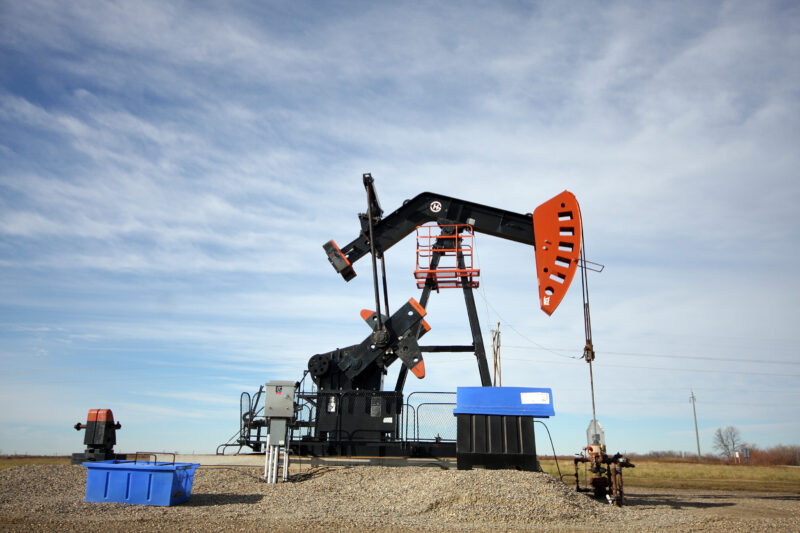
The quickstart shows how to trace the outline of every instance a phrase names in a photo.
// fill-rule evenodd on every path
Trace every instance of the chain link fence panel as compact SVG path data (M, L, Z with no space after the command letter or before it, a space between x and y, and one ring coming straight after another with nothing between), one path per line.
M404 412L402 432L405 441L456 441L456 417L452 414L456 404L456 392L412 392L407 397Z

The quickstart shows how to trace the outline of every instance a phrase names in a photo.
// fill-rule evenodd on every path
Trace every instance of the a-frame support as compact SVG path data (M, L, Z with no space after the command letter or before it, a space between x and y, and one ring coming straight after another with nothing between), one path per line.
M472 287L468 276L462 276L461 280L467 313L472 336L472 345L454 345L420 346L421 352L434 352L445 353L470 352L475 353L482 386L491 386L491 376L489 370ZM422 307L426 308L432 290L437 288L437 283L434 276L429 276L426 280L419 302ZM395 389L396 392L403 392L408 370L404 364L400 369ZM430 263L429 270L436 270L444 252L435 250L436 246L442 249L443 245L434 245L434 250ZM465 263L463 255L459 250L457 259L459 269L465 269ZM447 222L439 221L440 225Z

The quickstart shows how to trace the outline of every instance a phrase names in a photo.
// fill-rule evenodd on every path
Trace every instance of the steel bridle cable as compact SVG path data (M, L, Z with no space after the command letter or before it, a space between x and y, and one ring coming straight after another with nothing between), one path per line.
M581 269L582 300L583 304L584 320L586 343L584 350L584 357L589 366L593 421L596 425L596 409L592 362L594 358L594 352L591 329L591 322L589 304L588 282L585 255L585 240L583 228L581 224L581 247L579 268Z

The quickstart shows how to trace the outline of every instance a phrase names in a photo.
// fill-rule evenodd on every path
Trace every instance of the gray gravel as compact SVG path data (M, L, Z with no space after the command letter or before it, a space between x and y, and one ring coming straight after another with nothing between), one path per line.
M85 469L79 466L23 466L0 471L0 531L255 531L260 530L295 531L486 531L723 531L727 532L800 531L800 496L792 495L726 493L710 491L695 492L658 489L631 489L627 507L617 509L580 494L546 474L494 470L448 471L430 467L348 467L311 469L292 475L292 482L269 486L258 479L260 469L249 467L201 467L196 473L191 501L170 508L84 502Z

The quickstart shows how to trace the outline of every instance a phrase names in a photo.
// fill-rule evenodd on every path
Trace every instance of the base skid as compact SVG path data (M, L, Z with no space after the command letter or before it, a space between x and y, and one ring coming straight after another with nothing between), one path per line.
M535 455L511 455L481 454L461 453L457 455L457 470L469 470L476 466L488 469L515 469L519 470L541 472L541 467Z
M117 454L112 451L85 451L87 452L73 453L71 457L71 464L74 465L89 461L93 461L97 462L102 461L106 461L118 459L126 459L126 454Z
M318 457L397 457L420 458L451 458L456 456L456 442L412 442L406 441L384 442L354 441L337 441L293 440L291 444L291 453L296 455Z

